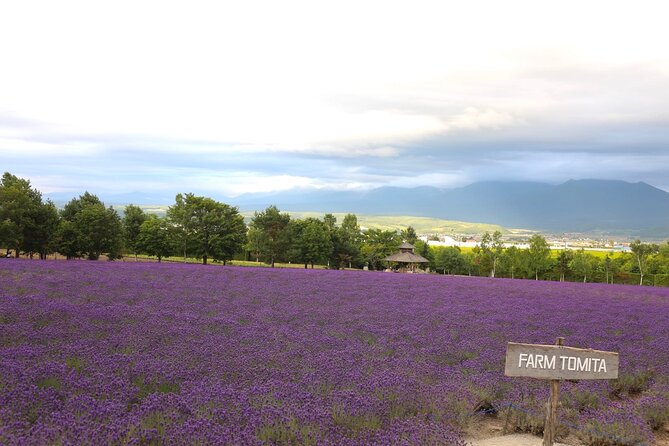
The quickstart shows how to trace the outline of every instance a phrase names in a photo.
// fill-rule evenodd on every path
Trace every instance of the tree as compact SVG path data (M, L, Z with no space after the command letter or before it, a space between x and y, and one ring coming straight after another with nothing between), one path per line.
M328 230L333 231L336 229L336 223L337 219L336 218L333 214L329 213L326 213L323 218L323 222L328 229Z
M636 260L640 275L640 285L643 285L643 281L644 275L646 268L646 263L649 256L654 253L659 251L659 246L655 244L649 244L643 243L638 239L630 244L630 248L635 259Z
M44 259L49 248L58 223L58 217L55 206L49 201L43 203L41 193L36 189L32 187L29 180L19 178L5 171L0 181L0 241L8 250L13 248L17 258L22 251L29 253L31 257L36 252Z
M452 247L448 246L437 250L435 257L435 267L442 270L444 274L453 274L460 269L464 267L464 260L459 247Z
M304 264L306 269L307 264L311 264L312 270L316 262L325 262L329 257L332 252L332 242L330 234L330 227L327 221L323 221L313 218L308 218L304 220L297 220L294 224L299 225L300 229L299 234L295 237L295 242L299 258Z
M135 260L137 260L138 245L137 244L141 226L147 218L147 216L141 208L134 205L130 204L125 207L122 221L125 240L125 246L133 252L135 256Z
M285 255L289 245L289 235L288 225L290 221L290 216L286 213L281 213L276 206L272 205L259 213L256 211L250 225L263 233L266 241L266 253L272 267L274 267L277 257Z
M466 269L469 276L472 276L472 272L475 266L476 260L476 254L472 251L467 251L462 254L463 264L465 269Z
M483 254L489 260L490 268L490 277L495 277L498 260L502 254L504 249L503 243L501 239L502 235L500 231L496 230L491 237L488 231L484 233L480 246Z
M84 194L75 199L73 199L65 205L61 212L61 218L69 221L73 221L78 213L86 207L93 205L103 205L102 201L95 195L90 193L87 190Z
M592 271L593 264L589 254L585 253L586 252L582 249L577 251L570 263L571 268L578 274L583 277L583 283L587 282L587 277Z
M106 253L108 258L112 260L120 257L122 249L123 237L122 224L120 218L116 212L112 207L105 208L103 203L88 205L82 208L75 216L73 222L76 230L78 234L79 250L87 256L89 260L97 260L101 254Z
M393 231L377 229L372 228L363 233L363 242L361 248L361 255L364 261L366 261L371 269L381 269L381 259L390 255L397 251L402 241L401 237L397 232Z
M612 283L614 271L615 269L615 264L609 255L607 254L604 260L603 264L605 272L606 278L606 283Z
M556 266L558 271L560 274L560 282L564 282L565 278L565 275L569 272L571 263L573 259L573 253L568 250L561 250L559 254L558 254Z
M45 203L40 203L34 210L31 223L28 227L28 232L24 234L24 250L28 252L32 258L32 253L39 253L40 259L45 260L48 254L54 251L54 238L59 222L59 216L57 208L50 200Z
M13 221L8 218L0 221L0 245L6 248L6 256L10 255L11 248L14 248L18 254L18 250L21 245L22 237L22 233L18 225Z
M658 254L657 256L662 268L662 273L669 274L669 241L668 241L658 247Z
M539 271L540 273L547 269L550 261L550 248L545 238L539 234L535 234L530 237L529 242L528 257L529 255L530 266L535 274L535 280L538 280Z
M335 232L332 237L333 245L333 260L332 265L338 268L349 267L359 258L362 240L362 236L356 215L352 214L347 214L344 218L340 227Z
M171 255L174 249L173 227L166 218L160 218L155 215L150 215L144 220L139 229L136 239L135 249L151 256L157 257L159 262L165 257Z
M261 257L265 251L267 245L267 241L266 234L261 230L252 226L247 230L247 241L244 247L244 249L254 257L256 262L259 262Z
M177 223L176 227L182 235L182 239L191 247L194 254L201 259L203 264L207 264L209 258L225 262L233 257L236 252L240 251L245 241L246 229L242 217L236 208L209 198L188 193L184 196L177 194L177 202L173 208L171 215ZM184 246L184 257L186 249Z
M434 264L434 258L433 253L428 243L421 240L417 240L414 246L415 247L414 252L419 255L430 261L427 265Z
M188 195L192 196L194 194L188 194L185 196L180 193L175 196L175 204L169 207L167 211L167 217L174 227L175 242L180 246L183 251L183 258L184 264L187 260L187 253L192 231L192 219L186 202Z
M509 270L512 279L515 278L515 274L517 270L521 268L523 263L523 257L521 251L515 246L511 246L505 250L502 256L501 261L505 268Z
M56 251L65 256L67 260L71 260L75 258L79 258L83 255L79 240L80 236L74 222L65 219L61 219L56 230L54 245Z
M417 242L418 238L415 230L412 226L408 226L405 230L402 230L401 236L404 241L413 245Z
M110 260L120 257L123 245L123 230L121 220L117 213L111 206L106 208L97 196L86 192L82 195L68 202L61 213L62 221L67 223L61 223L58 232L58 251L70 258L86 255L89 260L96 260L105 252Z

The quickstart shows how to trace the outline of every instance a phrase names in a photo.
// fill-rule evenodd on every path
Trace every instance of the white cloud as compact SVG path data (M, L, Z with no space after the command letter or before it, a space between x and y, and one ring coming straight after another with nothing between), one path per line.
M225 154L311 156L334 159L342 176L327 178L331 185L385 184L385 176L349 177L345 167L361 158L382 170L392 162L405 163L431 150L420 147L424 140L456 152L450 137L466 143L483 134L491 147L509 142L498 139L513 132L514 141L549 141L558 150L565 144L589 151L587 144L604 138L578 133L598 126L667 121L669 68L669 27L665 26L667 8L663 1L641 0L631 6L627 1L564 1L557 5L529 0L451 2L418 0L411 3L339 1L331 4L309 1L189 2L119 0L114 2L24 0L3 5L3 21L0 27L0 117L19 116L26 121L0 122L0 154L41 157L41 163L57 163L59 156L98 157L122 148L124 152L152 152L158 166L163 154L185 154L202 159ZM234 180L243 185L234 190L269 190L277 183L289 187L323 187L311 172L285 174L242 171ZM440 173L445 161L429 158L422 159L424 175L399 181L405 184L450 184L461 180ZM221 187L233 188L224 180L202 175ZM574 143L567 135L582 138Z
M475 107L468 107L462 113L451 118L448 125L448 129L459 129L476 130L488 128L497 129L504 127L521 124L526 124L525 121L515 117L511 114L507 112L500 112L493 109L489 109L481 110Z
M282 191L296 188L315 187L319 185L318 181L308 177L295 176L289 175L266 175L256 172L217 173L209 171L189 178L189 175L183 175L183 180L185 180L196 190L215 191L224 195L234 197L245 193L268 192Z

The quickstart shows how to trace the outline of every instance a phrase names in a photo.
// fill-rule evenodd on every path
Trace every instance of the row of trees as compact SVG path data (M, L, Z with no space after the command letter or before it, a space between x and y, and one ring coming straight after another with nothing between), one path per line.
M60 211L26 180L5 172L0 181L0 245L18 256L21 252L42 258L56 251L69 259L78 258L98 259L103 254L113 260L125 254L145 254L162 259L169 256L196 257L206 264L211 260L226 262L231 259L243 259L266 263L272 266L277 262L301 263L305 266L319 264L334 268L360 268L364 266L378 270L388 266L381 259L395 252L403 241L414 244L417 253L430 260L429 268L445 274L459 274L533 278L548 278L558 280L613 281L616 276L625 273L637 274L642 285L647 274L669 274L669 242L661 246L635 241L631 246L631 253L626 255L599 257L584 251L561 251L554 256L543 236L536 234L529 239L529 249L505 248L500 231L483 234L480 245L467 252L455 247L431 247L418 239L412 226L403 231L372 229L361 231L355 214L347 214L339 225L334 215L326 214L322 219L314 218L295 219L273 206L254 214L247 226L236 208L209 198L179 193L164 217L146 213L138 206L126 205L122 217L111 207L106 207L98 197L87 192L69 202Z
M599 281L613 284L615 276L634 274L639 276L639 284L644 284L644 278L647 274L658 275L669 275L669 242L661 245L646 243L637 240L630 244L631 252L618 255L607 254L603 257L581 250L562 250L556 253L552 252L547 241L543 236L536 234L529 239L529 249L520 249L514 246L505 248L501 238L502 234L497 231L493 234L484 233L480 245L464 253L457 247L435 248L431 250L431 265L437 270L447 274L463 274L496 277L500 272L506 277L514 278L518 277L535 279L544 278L562 281L568 280Z
M126 205L122 218L111 206L107 207L98 197L87 192L67 203L60 212L52 202L43 200L40 192L27 181L5 172L0 183L0 245L17 256L21 253L44 258L51 253L57 252L69 259L82 257L94 260L105 254L111 261L125 254L146 254L157 257L159 261L168 256L179 255L201 259L204 264L211 260L225 262L234 258L251 258L274 265L276 261L309 264L325 264L333 268L369 266L373 269L383 268L381 259L395 251L403 239L397 232L373 229L361 233L355 214L346 215L339 226L333 214L326 214L323 219L312 218L294 219L273 206L255 214L247 226L236 208L209 198L187 194L178 194L164 217L146 214L139 206ZM415 231L405 234L415 240Z
M104 254L111 260L119 258L126 252L154 255L160 258L174 253L180 248L206 263L209 258L216 260L227 260L240 251L246 237L246 228L242 217L235 208L205 197L197 197L192 194L177 195L175 204L169 208L167 219L148 215L139 207L130 205L125 208L123 219L111 206L106 207L98 197L87 192L67 203L60 212L50 200L44 201L40 192L31 186L29 181L5 172L0 183L0 245L15 253L17 258L21 252L44 259L50 253L58 252L69 259L84 257L94 260Z

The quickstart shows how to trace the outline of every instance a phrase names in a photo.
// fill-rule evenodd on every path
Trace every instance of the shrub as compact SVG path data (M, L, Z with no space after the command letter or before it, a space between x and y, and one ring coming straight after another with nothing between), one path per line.
M576 432L586 446L626 446L642 444L652 444L653 436L652 432L644 420L627 407L618 407L611 410L588 411L580 421L582 428Z
M653 373L649 370L638 370L633 372L620 374L618 379L612 380L610 381L610 385L613 394L619 396L623 394L634 395L641 393L649 388Z
M637 402L637 409L640 414L653 430L660 430L669 420L669 391L665 392L657 392L646 395Z

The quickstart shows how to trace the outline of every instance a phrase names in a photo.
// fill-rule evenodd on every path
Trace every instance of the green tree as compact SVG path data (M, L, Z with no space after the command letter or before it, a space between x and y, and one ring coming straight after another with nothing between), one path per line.
M179 245L183 253L183 258L184 264L187 260L187 255L193 229L192 215L187 203L188 195L193 196L193 194L188 194L184 195L180 193L175 196L175 204L169 207L167 211L167 217L175 229L174 233L175 239L175 243Z
M607 254L604 260L603 265L605 272L606 279L606 283L613 283L613 279L614 275L617 271L617 266L615 262L611 258L608 254Z
M267 240L266 233L259 229L252 226L247 230L247 241L244 248L250 255L254 257L256 262L259 262L261 257L265 251L267 246Z
M477 254L473 251L467 251L462 254L463 264L466 271L469 276L471 276L476 266Z
M501 258L501 262L505 269L509 272L512 279L516 278L515 277L516 271L522 269L523 265L523 256L521 251L515 246L511 246L505 250Z
M453 247L449 246L437 250L435 256L435 267L437 270L441 269L444 274L453 274L464 267L464 258L463 258L459 247Z
M259 213L255 211L251 224L252 227L264 233L266 244L266 254L272 267L274 267L276 259L285 255L290 245L290 233L289 228L290 216L286 213L281 213L276 206L272 205Z
M662 273L665 274L669 274L669 241L668 241L658 247L658 252L657 256L660 263L661 263Z
M81 250L80 235L74 222L65 219L61 219L55 233L55 237L54 246L57 252L64 256L69 260L81 257L83 254Z
M83 207L75 216L73 221L78 234L78 240L80 244L80 251L86 255L89 260L96 260L105 252L110 260L116 259L121 256L123 237L122 224L120 218L115 210L111 207L105 208L103 203L98 204L94 204Z
M309 263L313 269L315 263L327 261L333 249L331 237L330 233L331 229L327 220L323 221L313 218L308 218L304 220L295 221L295 224L300 225L300 230L294 241L300 261L304 263L305 269Z
M358 222L355 214L347 214L344 218L340 227L336 231L333 237L333 260L332 265L338 268L351 267L359 258L362 240L362 236Z
M147 216L141 208L132 204L130 204L125 207L122 221L125 240L125 245L135 256L135 260L137 260L138 246L138 240L141 226L147 218Z
M337 220L335 216L330 213L328 213L324 215L323 220L324 225L329 229L327 230L334 231L336 228L336 224Z
M46 259L47 255L53 251L55 234L59 221L59 216L57 208L50 200L44 203L40 203L34 208L28 228L27 232L23 234L24 249L32 258L34 253L38 253L41 260Z
M8 218L0 221L0 245L6 248L5 256L10 256L11 250L13 247L18 254L20 245L21 247L22 237L22 232L17 224Z
M188 241L194 254L206 265L209 259L225 262L232 258L234 254L242 249L246 235L246 228L243 221L243 217L239 214L238 209L212 199L189 193L182 197L182 201L174 206L183 206L178 210L179 219L179 229L187 231L187 236L183 238Z
M548 269L550 262L550 248L545 238L539 234L535 234L530 237L528 253L530 266L535 274L535 280L538 280L539 273Z
M86 207L93 205L104 205L100 199L97 196L86 191L84 194L75 199L73 199L65 205L61 212L61 218L70 221L74 221L76 215L80 212Z
M483 234L480 246L482 254L485 258L484 262L488 265L491 277L495 278L498 261L502 254L504 249L501 232L497 229L491 236L488 231Z
M577 251L570 263L570 266L578 275L583 277L583 283L587 282L587 277L592 273L593 267L592 256L588 254L582 249Z
M402 230L401 236L404 241L413 245L415 245L418 239L417 234L415 230L412 226L408 226L405 230Z
M659 251L659 246L655 244L649 244L643 243L638 239L630 244L630 248L635 259L639 270L640 278L640 285L643 285L644 273L645 275L647 260L650 255Z
M402 238L397 232L393 231L377 229L372 228L367 230L363 234L363 241L361 247L361 256L371 269L377 270L382 268L381 260L397 251L402 242Z
M557 257L556 267L558 272L560 273L560 282L564 282L566 276L570 270L571 263L573 259L573 253L568 250L561 250Z
M142 222L137 235L135 249L151 256L155 256L160 263L163 257L167 257L174 252L174 248L173 227L166 218L160 218L155 215L150 215Z
M19 178L5 171L0 181L0 242L8 251L13 247L17 258L22 251L28 253L32 257L34 253L39 253L40 258L44 259L50 247L58 222L58 217L55 206L49 201L43 203L41 193L36 189L32 187L29 180Z
M430 262L425 266L430 265L434 266L434 256L432 251L428 243L421 240L417 240L414 245L414 252L428 260Z
M68 202L61 213L62 220L70 223L62 223L58 231L58 251L70 258L86 255L89 260L96 260L105 252L110 260L120 257L123 245L123 230L121 220L116 211L111 207L106 208L97 196L86 192L82 195Z

